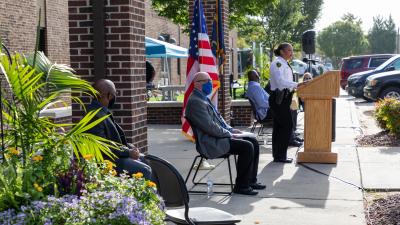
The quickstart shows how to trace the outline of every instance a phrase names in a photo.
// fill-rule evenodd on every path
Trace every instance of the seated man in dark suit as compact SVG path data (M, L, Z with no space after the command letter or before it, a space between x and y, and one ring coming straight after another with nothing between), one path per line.
M200 72L195 75L194 81L194 89L188 100L185 112L185 117L192 123L192 127L196 132L199 146L205 156L211 159L219 157L229 153L238 155L237 176L234 189L235 193L250 195L255 195L259 193L253 189L259 190L267 187L257 182L257 176L259 157L259 147L258 142L255 138L245 137L242 139L238 138L242 132L229 126L222 117L213 105L207 96L212 92L212 83L210 76L206 73Z
M94 119L98 119L107 115L111 115L94 127L88 132L93 134L115 142L123 145L121 150L112 149L113 153L118 157L115 160L116 170L119 174L126 170L130 175L138 172L144 173L143 174L146 179L151 179L151 168L144 163L143 156L141 156L139 150L133 145L127 142L125 135L122 129L115 121L110 110L115 102L117 93L114 83L112 81L104 79L99 79L93 86L99 93L88 107L88 111L93 111L102 108L97 114ZM106 155L104 158L109 159Z

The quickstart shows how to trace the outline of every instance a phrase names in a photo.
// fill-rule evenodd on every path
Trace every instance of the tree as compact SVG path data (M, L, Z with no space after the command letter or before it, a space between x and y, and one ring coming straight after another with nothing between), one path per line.
M377 54L378 53L394 53L396 46L396 26L391 16L387 19L383 19L383 17L379 16L373 18L374 23L372 28L368 34L368 39L370 46L371 53Z
M173 22L186 28L188 28L189 22L189 0L152 0L152 6L155 11L161 16L171 19ZM231 27L235 27L239 24L245 20L245 15L257 15L260 11L260 6L269 4L278 0L229 0L229 22Z
M244 23L239 26L239 36L244 37L250 42L254 41L263 43L269 50L270 61L272 60L274 47L281 42L286 41L290 41L292 38L292 32L298 24L298 23L303 17L299 9L301 4L300 0L280 0L280 1L263 6L259 14L255 17L247 17Z
M157 12L159 16L162 16L170 19L176 24L186 27L189 25L189 14L188 10L189 6L189 0L152 0L152 5L153 9Z
M315 24L320 16L321 11L323 2L323 0L301 0L300 6L300 11L303 16L299 21L297 25L297 26L294 27L292 38L292 42L296 43L300 43L301 41L301 37L302 35L306 30L313 29Z
M361 27L362 21L358 19L352 14L347 14L342 17L342 20L336 22L324 29L318 34L317 39L320 49L327 57L331 58L336 65L341 58L352 55L363 53L367 52L368 46L368 41L364 35Z

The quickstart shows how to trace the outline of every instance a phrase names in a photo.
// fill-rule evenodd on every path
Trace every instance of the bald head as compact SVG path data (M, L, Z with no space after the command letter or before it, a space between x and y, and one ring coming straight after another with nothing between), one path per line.
M105 107L110 107L110 102L115 101L115 96L116 98L117 92L115 86L115 85L111 80L105 79L99 79L101 80L97 80L93 85L94 89L96 89L99 93L98 97L97 95L97 100Z
M204 72L199 72L195 74L195 77L193 83L194 81L194 88L202 92L202 85L208 82L209 81L211 81L211 79L208 73Z
M247 75L248 75L249 82L250 81L260 82L259 81L259 75L257 71L256 70L252 70L250 71L249 71Z

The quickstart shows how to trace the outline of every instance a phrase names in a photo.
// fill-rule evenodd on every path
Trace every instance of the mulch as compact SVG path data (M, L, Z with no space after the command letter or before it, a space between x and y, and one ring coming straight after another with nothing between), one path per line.
M356 138L356 142L358 146L365 147L372 147L385 146L389 146L393 147L400 146L400 138L397 137L391 134L386 131L383 131L376 134L368 135L363 135Z
M395 194L393 195L389 195L383 198L374 200L367 209L367 221L368 225L400 225L400 194Z

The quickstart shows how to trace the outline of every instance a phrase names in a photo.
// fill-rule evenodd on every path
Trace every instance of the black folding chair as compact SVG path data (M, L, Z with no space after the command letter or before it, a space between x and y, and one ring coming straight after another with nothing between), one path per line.
M269 109L267 113L267 118L263 120L258 117L260 116L258 116L254 102L250 99L248 97L248 100L250 103L252 110L254 118L254 120L252 126L251 131L253 134L258 124L260 124L260 127L257 133L257 136L261 136L264 134L264 130L265 126L270 124L273 123L272 117L271 114L271 110Z
M195 179L198 173L200 166L201 165L203 161L208 159L206 156L201 153L200 146L198 143L197 132L196 127L192 125L191 121L187 118L186 119L192 127L193 133L195 140L196 150L199 154L195 157L193 161L188 174L185 180L185 184L186 184L195 166L198 159L200 158L200 160L194 174L192 178L192 182L194 186L199 185L206 185L208 184L204 182L196 181ZM230 186L231 190L230 192L222 191L213 191L214 193L221 194L232 194L234 186L231 167L230 159L231 153L230 155L229 153L222 156L218 157L218 159L222 159L227 161L229 174L230 182L231 183L213 183L213 185L222 186ZM206 191L202 191L190 190L189 193L207 193ZM235 166L236 169L237 163L236 155L232 155L234 156Z
M240 218L224 211L215 208L207 207L201 207L189 208L189 195L184 180L178 171L167 161L152 155L146 155L145 158L152 169L153 177L157 185L158 192L162 197L167 208L172 207L183 207L185 208L171 209L166 210L167 221L168 220L176 224L203 225L212 225L233 224L238 223L242 220Z

